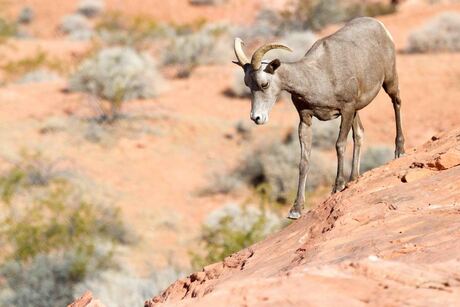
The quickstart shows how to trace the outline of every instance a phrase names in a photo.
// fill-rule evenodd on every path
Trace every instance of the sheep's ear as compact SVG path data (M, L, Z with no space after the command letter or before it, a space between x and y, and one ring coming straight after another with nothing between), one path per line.
M278 69L281 64L280 60L278 59L273 59L266 67L264 71L273 75L277 68Z

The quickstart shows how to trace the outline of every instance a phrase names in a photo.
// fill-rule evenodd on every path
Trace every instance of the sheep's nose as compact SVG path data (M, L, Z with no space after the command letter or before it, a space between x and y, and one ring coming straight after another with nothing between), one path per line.
M255 123L259 125L265 123L265 117L264 117L261 115L252 115L251 113L251 118Z

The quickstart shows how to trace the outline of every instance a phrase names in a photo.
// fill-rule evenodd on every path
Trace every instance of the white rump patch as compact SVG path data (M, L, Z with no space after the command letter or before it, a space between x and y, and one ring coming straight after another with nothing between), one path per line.
M384 24L379 20L377 20L382 26L385 31L391 40L392 41L394 42L394 40L391 34Z

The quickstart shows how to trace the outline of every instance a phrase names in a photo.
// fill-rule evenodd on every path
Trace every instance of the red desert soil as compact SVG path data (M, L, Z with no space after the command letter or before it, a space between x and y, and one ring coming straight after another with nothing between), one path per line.
M202 270L174 283L160 295L146 302L146 306L336 306L339 302L343 306L454 306L460 302L460 198L460 128L436 137L416 149L412 150L404 157L365 174L342 192L334 195L280 232L215 264L209 265Z
M255 139L254 143L240 145L236 139L227 139L223 135L234 132L235 123L239 120L249 121L249 99L230 99L221 93L232 83L234 65L228 65L199 67L188 80L168 80L169 90L157 99L127 103L125 111L132 114L148 114L152 117L144 123L147 128L159 132L135 137L122 137L114 145L106 147L81 140L81 128L68 133L40 133L41 128L51 119L57 119L65 124L72 114L78 116L89 114L88 102L84 95L63 93L64 81L27 85L9 84L0 88L0 147L3 156L12 156L23 148L37 148L52 158L65 157L72 160L76 168L96 182L101 183L117 193L117 205L121 206L127 225L141 236L141 243L127 252L126 260L142 272L156 264L167 264L172 257L183 265L188 265L187 250L197 233L204 217L212 210L231 200L237 201L248 195L204 197L197 197L195 192L209 184L209 175L215 171L228 169L237 164L242 153L258 142L275 138L294 126L298 117L292 105L283 102L275 106L268 125L252 129ZM459 124L460 112L457 101L460 95L460 53L421 55L398 54L398 68L401 84L403 124L408 148L416 146L433 135L452 128ZM26 1L8 1L17 11L23 5L30 5L37 10L37 29L50 32L39 39L23 40L11 40L5 45L0 46L0 64L35 54L37 50L43 50L56 57L66 59L83 54L88 44L69 41L55 36L50 29L54 29L61 16L74 10L77 1L30 0ZM382 92L377 98L361 115L366 132L366 145L381 143L394 146L394 116L389 98ZM402 49L410 31L442 10L460 10L460 4L439 6L403 7L399 13L381 18L393 33L398 48ZM179 3L185 8L179 13L189 12L192 20L195 10L186 10L188 1L170 1L130 1L129 11L134 14L144 7L146 13L162 12L166 17L169 3ZM232 0L223 8L203 9L211 11L227 10L229 5L239 5L238 13L255 15L256 7L263 1L249 1L253 7L249 10L245 1ZM123 6L123 1L107 1L109 9ZM43 18L41 10L50 15Z

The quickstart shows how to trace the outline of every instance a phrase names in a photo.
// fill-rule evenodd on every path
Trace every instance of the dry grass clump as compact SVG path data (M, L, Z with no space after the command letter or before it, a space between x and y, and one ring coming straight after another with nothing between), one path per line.
M411 33L408 39L408 42L406 50L413 53L448 52L460 52L460 14L455 12L446 12L435 17L419 29Z

